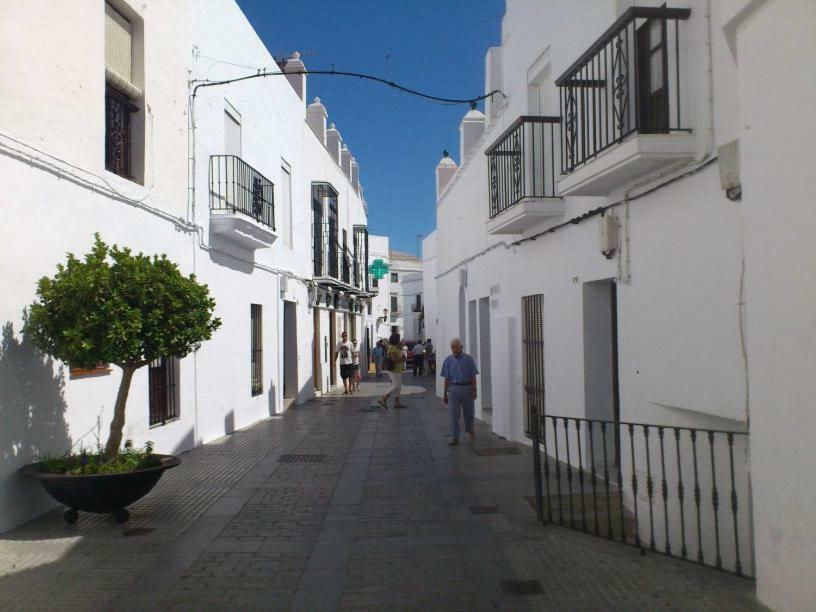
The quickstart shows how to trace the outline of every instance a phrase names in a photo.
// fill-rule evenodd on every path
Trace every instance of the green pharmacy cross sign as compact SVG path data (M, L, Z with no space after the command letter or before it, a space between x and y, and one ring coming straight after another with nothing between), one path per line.
M389 266L381 259L375 259L369 267L369 271L373 276L376 280L381 280L389 270Z

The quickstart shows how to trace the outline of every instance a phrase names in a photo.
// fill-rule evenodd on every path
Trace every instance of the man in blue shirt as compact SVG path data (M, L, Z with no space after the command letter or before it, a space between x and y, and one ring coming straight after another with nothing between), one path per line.
M448 405L451 424L451 440L448 445L457 445L459 440L460 428L459 420L461 411L464 415L465 429L472 442L475 438L474 423L474 403L477 397L477 383L476 376L479 372L472 357L462 351L462 343L457 337L451 341L451 348L452 354L446 358L442 366L441 375L444 379L444 391L443 402Z

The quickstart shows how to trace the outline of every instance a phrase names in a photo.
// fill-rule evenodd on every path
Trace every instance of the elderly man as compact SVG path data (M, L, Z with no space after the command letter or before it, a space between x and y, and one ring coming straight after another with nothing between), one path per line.
M457 337L451 341L451 348L452 354L446 358L442 366L441 375L444 379L444 391L443 402L448 405L451 424L451 438L449 445L457 445L459 441L460 429L459 419L460 412L464 413L465 429L472 442L475 438L474 423L474 403L477 397L477 383L476 376L479 372L472 357L462 351L462 343Z

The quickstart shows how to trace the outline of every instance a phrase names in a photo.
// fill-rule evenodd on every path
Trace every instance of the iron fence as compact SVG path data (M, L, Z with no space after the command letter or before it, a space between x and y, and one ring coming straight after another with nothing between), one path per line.
M668 133L674 131L690 131L682 126L681 87L680 22L689 19L690 9L631 7L577 60L556 81L560 94L561 115L564 122L561 151L562 172L567 173L633 133Z
M560 117L532 116L522 116L513 123L486 152L489 172L490 208L489 212L491 219L527 197L544 198L553 198L558 197L555 183L558 151Z
M271 181L237 156L225 155L211 155L210 160L210 210L227 210L245 215L275 230L274 198L274 186Z
M534 400L530 403L528 434L533 439L536 486L536 504L540 519L652 551L748 576L753 574L751 518L746 511L750 494L748 463L748 434L744 432L571 417L541 414Z

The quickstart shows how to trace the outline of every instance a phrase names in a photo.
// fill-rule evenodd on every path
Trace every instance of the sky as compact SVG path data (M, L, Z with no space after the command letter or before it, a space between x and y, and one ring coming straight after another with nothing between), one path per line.
M468 98L484 94L484 58L488 47L498 45L505 0L302 0L298 1L238 0L239 5L271 53L278 58L299 50L308 70L331 69L368 73L439 97ZM310 75L307 86L308 102L318 95L358 163L369 210L369 232L391 237L391 248L416 254L418 246L417 234L426 235L435 229L435 167L446 148L458 163L458 125L469 106L432 103L382 85L347 77Z

